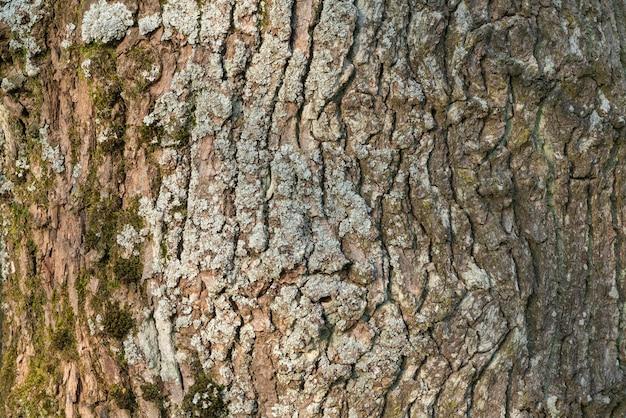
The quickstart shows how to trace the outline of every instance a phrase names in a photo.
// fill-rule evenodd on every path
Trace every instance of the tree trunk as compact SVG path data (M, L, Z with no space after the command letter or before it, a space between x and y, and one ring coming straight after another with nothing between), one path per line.
M192 0L101 2L5 0L0 9L1 132L2 284L0 398L5 400L0 416L130 417L182 416L343 417L620 417L626 415L625 265L626 8L621 0L484 1L354 0Z

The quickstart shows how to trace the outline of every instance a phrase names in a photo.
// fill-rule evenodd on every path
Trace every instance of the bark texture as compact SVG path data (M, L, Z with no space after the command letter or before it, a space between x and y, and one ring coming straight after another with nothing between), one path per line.
M182 416L345 417L620 417L626 415L625 264L626 130L626 13L622 0L450 0L212 0L79 1L4 0L0 5L1 139L2 286L0 395L2 416L130 417Z

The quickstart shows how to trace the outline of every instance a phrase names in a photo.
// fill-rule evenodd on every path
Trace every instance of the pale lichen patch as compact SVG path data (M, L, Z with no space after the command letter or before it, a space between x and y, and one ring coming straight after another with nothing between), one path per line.
M145 16L139 19L138 24L139 33L144 36L149 34L155 31L161 24L161 16L157 13Z
M117 40L122 39L126 34L128 28L132 26L134 22L132 14L123 3L118 2L108 3L104 0L100 0L96 3L93 3L90 8L85 14L83 18L81 32L84 43L91 43L95 41L99 41L105 44Z
M50 163L53 171L59 174L65 172L64 157L61 152L59 144L55 147L53 147L49 144L48 139L48 126L46 125L39 130L40 141L42 148L42 158Z
M177 0L175 1L168 1L163 8L162 20L164 29L162 40L169 40L173 34L173 28L186 37L186 41L193 45L197 43L200 12L198 8L198 3L194 0Z

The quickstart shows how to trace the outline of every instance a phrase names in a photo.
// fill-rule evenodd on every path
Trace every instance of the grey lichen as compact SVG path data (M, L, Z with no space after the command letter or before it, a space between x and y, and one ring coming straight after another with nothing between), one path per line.
M140 254L136 247L144 241L144 237L130 224L125 224L121 232L117 234L116 241L117 243L123 251L121 255L122 257L127 259L133 256L137 256Z
M338 276L331 276L317 275L309 278L306 283L302 288L302 293L314 302L321 302L324 309L325 316L330 324L338 329L338 331L344 331L354 325L364 313L366 306L365 296L366 292L365 288L358 286L354 284L341 281Z
M2 79L0 86L5 93L10 93L15 91L22 87L26 80L26 77L19 71L13 70L6 77Z
M208 42L214 52L220 52L223 45L230 26L230 14L233 6L231 1L227 0L216 0L218 1L205 2L202 8L202 13L200 21L200 29L199 36L201 42Z
M348 80L355 68L345 59L353 42L353 31L357 16L357 10L352 2L340 0L325 1L319 23L315 28L314 35L315 52L311 61L311 67L309 72L313 76L307 77L306 90L306 95L309 102L304 108L303 117L315 119L326 103Z
M0 228L0 284L9 277L9 274L13 268L10 257L6 243L7 230L8 224L7 226L8 221L5 219L2 224Z
M162 40L169 40L173 34L174 28L187 38L184 40L193 45L197 42L199 25L199 19L200 15L198 7L198 3L194 0L177 0L175 1L168 1L163 8L163 14L162 18L164 29Z
M527 248L517 246L518 236L532 237L525 227L516 225L524 219L523 203L506 208L508 220L486 208L500 198L498 176L496 150L488 161L477 152L503 137L498 131L534 106L523 99L534 83L515 89L515 112L496 110L492 98L513 101L513 94L464 98L502 87L511 80L490 81L492 45L480 49L478 79L469 83L477 38L514 42L514 36L483 36L482 31L515 26L523 15L508 13L485 25L470 2L460 2L454 12L433 10L427 5L414 10L405 2L326 0L317 2L244 0L170 1L139 5L138 37L125 4L96 0L83 18L82 41L97 45L81 48L82 83L97 87L101 80L113 81L113 88L92 88L95 120L75 120L76 128L93 136L83 142L81 163L67 166L72 175L53 177L80 186L81 171L89 171L92 143L98 152L111 143L123 144L118 155L96 156L98 180L113 183L111 194L121 202L94 211L87 206L83 244L91 256L106 238L105 272L122 285L109 295L124 300L124 308L110 309L86 323L96 340L105 328L119 340L134 389L146 385L144 399L159 400L170 415L182 414L176 404L192 415L209 414L213 399L224 394L231 416L422 416L466 414L473 395L475 415L480 415L479 389L507 379L524 343L511 344L511 354L498 348L510 331L523 335L534 317L507 313L524 284L512 290L505 287L528 266L549 264L526 257ZM557 149L566 139L538 146L564 158L575 152L593 155L609 128L609 115L622 108L609 91L598 93L596 107L578 106L577 143L565 151ZM42 162L18 148L0 185L2 199L36 186L19 184ZM51 173L64 171L64 123L57 132L43 131L34 145ZM134 196L141 197L138 211L147 228L123 219L99 223L97 218L119 210ZM69 46L75 29L63 22L55 26L65 56L77 57ZM620 226L619 198L606 196L598 212L613 213L614 224ZM601 294L620 301L619 277L611 277ZM26 91L7 74L3 74L9 99ZM589 192L588 206L596 204L592 175L577 176ZM495 252L499 246L515 256L515 267L502 270L496 264L509 255ZM610 173L624 155L616 145L604 169ZM13 265L0 240L0 263L4 277ZM130 386L115 381L118 405L133 404L122 389ZM543 72L550 78L566 64L544 60ZM108 121L113 106L124 107L117 131ZM479 242L495 240L501 218L509 238L489 245ZM517 165L533 170L534 145ZM572 45L577 58L586 46L581 31ZM546 190L544 175L539 182L529 174L530 188ZM122 39L130 32L134 38L116 48L101 46ZM541 239L528 239L526 244L542 249L550 234ZM82 278L82 300L89 307L88 280ZM515 179L518 196L528 196L523 179ZM59 219L66 221L74 212L58 205ZM472 118L481 118L480 132L470 135ZM83 390L79 402L87 404L93 391ZM508 403L514 405L517 388L510 387ZM12 44L26 46L27 31ZM58 109L67 109L78 104L73 97ZM595 327L589 315L579 326ZM446 42L436 32L448 26ZM505 164L514 164L517 157L512 151ZM197 356L202 369L188 366ZM611 275L594 273L595 282ZM540 206L543 195L530 200ZM574 187L566 198L576 200ZM505 140L498 147L510 152ZM549 192L558 193L556 181Z
M132 14L123 3L117 2L108 4L105 0L100 0L96 3L92 4L90 8L85 14L83 18L81 31L83 41L87 43L98 41L105 44L117 40L122 39L126 34L128 28L132 26L134 22Z
M14 35L8 44L11 49L25 51L25 64L24 73L30 77L36 76L40 70L32 63L32 58L36 55L41 52L41 48L33 36L32 31L33 27L43 18L45 11L44 5L47 4L42 0L18 0L16 1L5 1L0 8L0 21L8 26Z
M50 163L53 171L59 174L65 171L65 163L63 154L61 153L60 146L53 147L49 144L48 139L48 127L47 125L42 128L39 131L40 140L42 148L42 158Z
M74 23L67 23L65 29L66 31L64 39L61 43L61 47L65 49L67 49L73 45L73 39L75 34L76 26Z
M145 16L139 19L138 23L139 33L142 35L146 35L151 33L155 31L161 24L161 18L159 14L150 14L152 15Z

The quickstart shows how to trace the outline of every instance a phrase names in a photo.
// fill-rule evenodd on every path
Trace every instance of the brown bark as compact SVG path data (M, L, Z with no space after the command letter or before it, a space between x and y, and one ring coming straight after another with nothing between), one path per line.
M623 416L626 412L624 317L624 210L626 13L621 1L516 1L306 0L63 2L10 1L0 6L1 132L2 284L0 398L5 400L2 416L201 416L448 417Z

